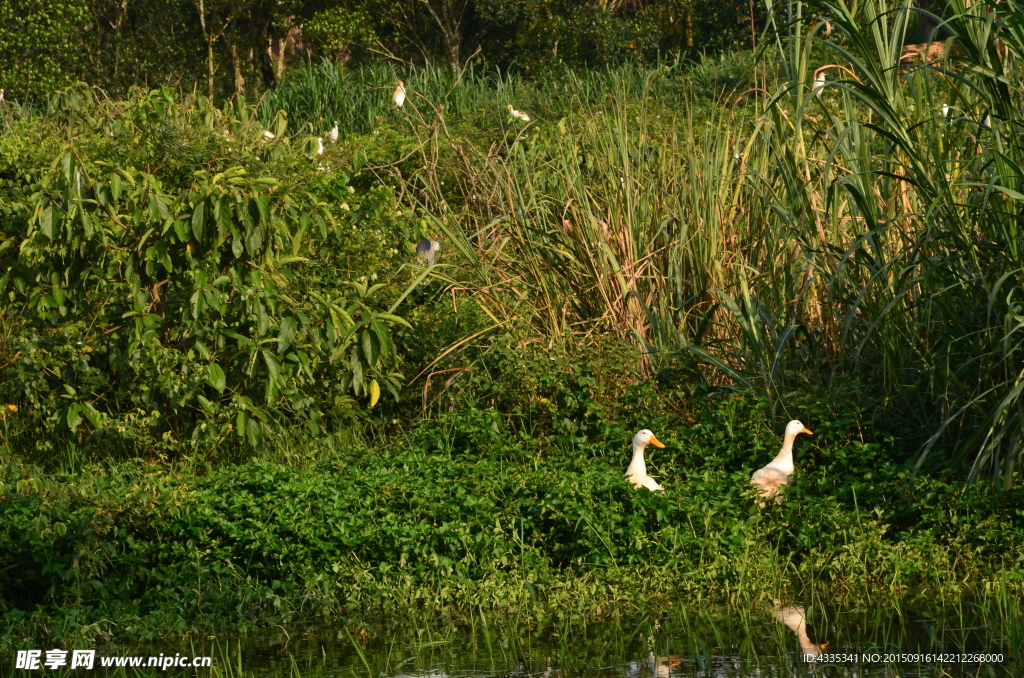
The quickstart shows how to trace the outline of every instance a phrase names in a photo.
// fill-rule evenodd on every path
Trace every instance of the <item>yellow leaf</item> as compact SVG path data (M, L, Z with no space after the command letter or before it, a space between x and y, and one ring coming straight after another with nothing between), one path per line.
M380 386L376 380L371 380L369 387L370 399L370 407L372 408L376 404L379 399L380 395Z

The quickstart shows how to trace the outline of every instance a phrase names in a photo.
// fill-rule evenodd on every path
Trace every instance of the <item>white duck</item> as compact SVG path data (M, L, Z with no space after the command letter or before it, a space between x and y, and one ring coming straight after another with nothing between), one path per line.
M334 120L334 126L330 131L328 135L329 139L332 144L337 143L339 137L339 133L338 122Z
M821 645L813 643L807 634L805 612L803 607L787 607L783 608L779 602L775 601L772 612L778 620L794 632L800 644L802 653L806 656L817 657L822 654L822 650L828 643Z
M404 87L404 82L398 79L397 85L393 93L393 100L396 106L400 108L403 106L406 99L406 90Z
M649 443L660 448L665 447L650 430L644 429L635 434L632 443L633 454L631 462L625 473L628 480L637 488L644 487L652 491L662 491L665 489L646 473L646 466L644 456L644 451Z
M793 451L793 446L796 436L801 433L812 434L799 420L791 420L786 428L784 442L781 451L769 464L755 472L749 481L759 488L759 494L766 498L775 496L782 485L788 485L790 475L794 472ZM764 507L764 501L760 505Z

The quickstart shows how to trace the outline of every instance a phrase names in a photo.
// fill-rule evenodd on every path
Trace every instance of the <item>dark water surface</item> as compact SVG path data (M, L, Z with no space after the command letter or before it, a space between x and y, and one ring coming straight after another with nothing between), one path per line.
M402 630L366 629L354 636L344 629L320 628L298 638L279 633L258 640L238 641L225 653L231 657L232 673L279 678L331 677L348 678L634 678L782 676L1024 676L1024 668L1016 660L1015 648L1019 650L1021 629L1000 628L989 611L975 606L957 606L930 617L906 607L856 611L797 605L767 604L744 611L704 609L537 632L522 627L490 628L482 622L440 630L412 627Z
M818 605L767 603L743 609L688 606L669 613L538 629L525 624L489 625L480 617L447 624L393 620L385 625L319 627L302 631L281 628L257 637L219 639L204 647L197 645L128 650L100 648L94 670L23 671L1 670L0 675L22 678L56 673L84 678L101 675L224 678L632 678L714 677L721 678L804 676L843 677L1024 676L1024 665L1018 660L1024 643L1019 601L1004 601L1000 607L963 603L937 607L928 614L903 604L856 609ZM121 655L156 655L211 655L212 667L199 669L101 668L100 658Z

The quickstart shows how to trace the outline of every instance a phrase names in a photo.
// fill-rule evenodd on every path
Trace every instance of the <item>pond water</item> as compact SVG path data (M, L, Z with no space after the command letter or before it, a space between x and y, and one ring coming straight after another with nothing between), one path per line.
M1024 667L1017 660L1022 630L1002 627L984 606L961 605L927 616L906 607L848 610L792 604L767 603L745 610L685 609L667 614L532 633L522 627L488 628L481 620L444 630L368 628L354 636L344 629L317 628L297 638L280 632L259 639L235 640L230 647L221 646L214 663L233 664L227 673L280 678L581 678L763 677L812 675L833 677L986 676L1024 676Z
M953 605L930 605L927 613L911 606L894 604L853 609L839 606L770 602L739 609L689 606L649 616L623 616L609 620L541 628L512 621L502 626L488 625L482 615L447 624L393 619L384 624L323 626L304 630L279 628L262 636L213 640L209 643L132 649L107 647L97 651L94 671L61 669L59 673L87 678L95 674L126 678L497 678L721 678L808 676L863 678L873 677L1024 676L1024 664L1019 660L1024 644L1020 601L1003 596L997 605L961 602ZM128 655L165 658L209 656L209 669L102 668L116 658ZM6 670L0 663L0 676L27 678L56 672Z

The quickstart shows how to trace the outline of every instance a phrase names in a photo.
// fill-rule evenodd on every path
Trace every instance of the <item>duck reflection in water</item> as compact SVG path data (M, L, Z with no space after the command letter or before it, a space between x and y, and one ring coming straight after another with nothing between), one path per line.
M644 662L632 662L627 665L627 675L631 677L648 678L670 678L673 674L674 670L681 665L679 656L675 655L667 656L655 656L653 652L648 652L647 660Z
M813 643L807 636L805 611L803 607L797 606L782 607L780 601L774 601L771 611L777 619L794 632L798 639L803 654L817 657L822 653L822 649L828 645L827 643L820 645Z

